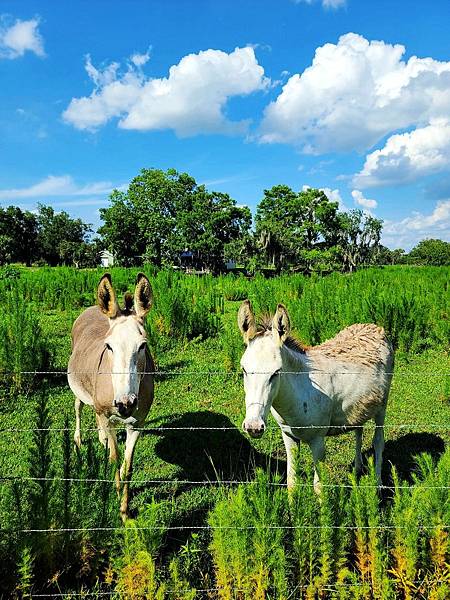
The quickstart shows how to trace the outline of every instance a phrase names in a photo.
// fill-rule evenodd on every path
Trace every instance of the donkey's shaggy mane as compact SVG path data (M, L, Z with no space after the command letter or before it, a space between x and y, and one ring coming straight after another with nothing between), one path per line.
M272 332L272 325L273 317L269 313L265 313L258 319L256 332L255 336L261 336L268 332ZM284 341L284 345L290 349L297 352L304 354L310 347L304 344L299 340L292 335L288 335Z

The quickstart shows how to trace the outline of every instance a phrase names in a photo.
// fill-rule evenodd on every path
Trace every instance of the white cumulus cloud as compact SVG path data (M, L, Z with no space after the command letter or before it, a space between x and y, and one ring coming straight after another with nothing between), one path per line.
M38 57L45 57L44 44L43 39L38 29L40 22L38 17L25 21L18 19L11 24L7 16L0 16L0 58L14 59L22 56L28 51L35 53Z
M399 221L393 221L385 220L383 230L382 243L390 247L402 247L408 250L415 245L421 240L427 238L438 238L446 241L450 241L450 200L442 200L437 203L431 213L425 214L418 212L414 212L409 216Z
M377 201L373 199L371 199L365 198L362 192L358 190L352 190L351 194L354 200L355 204L362 207L366 209L370 209L378 207L377 206Z
M370 148L384 137L398 131L424 125L437 118L450 118L450 63L427 58L410 57L406 62L403 58L406 48L399 44L393 45L380 41L370 41L355 33L349 33L340 37L337 44L328 43L316 49L312 64L302 72L291 76L276 99L266 107L260 129L260 141L267 143L276 142L294 144L305 152L317 154L340 151L365 150Z
M223 133L230 134L246 132L248 121L229 121L223 111L229 98L244 95L267 88L271 82L264 75L264 69L258 64L253 47L237 48L231 53L211 49L183 57L178 64L170 67L168 76L163 78L150 78L145 76L141 67L147 60L136 54L132 57L125 72L120 72L120 64L113 63L101 70L94 67L88 57L85 68L95 87L89 97L73 98L63 115L65 121L80 129L94 130L114 118L119 118L119 127L126 129L143 130L173 129L180 137L204 133Z
M52 196L80 196L109 194L113 188L111 182L101 181L85 185L78 185L70 175L56 176L50 175L39 182L28 187L5 189L0 189L0 200L6 200L8 201L25 198L34 198Z
M354 186L367 187L411 182L422 177L450 168L450 122L445 119L437 119L431 121L430 125L418 128L408 133L398 134L389 137L383 148L370 153L366 158L363 168L353 179Z

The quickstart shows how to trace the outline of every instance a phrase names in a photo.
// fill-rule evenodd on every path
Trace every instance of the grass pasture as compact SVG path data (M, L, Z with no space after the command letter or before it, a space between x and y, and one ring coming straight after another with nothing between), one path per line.
M0 326L0 530L0 592L6 597L29 597L35 594L83 594L87 597L146 598L447 598L450 594L450 542L446 525L450 525L450 443L449 268L404 268L369 269L353 274L308 279L298 275L248 280L231 276L195 278L168 272L148 273L156 301L147 321L148 335L158 369L155 400L135 454L131 507L134 518L125 529L120 523L110 467L97 439L92 411L83 412L84 445L80 458L71 450L74 421L73 398L64 375L25 375L19 371L64 371L70 352L70 327L77 315L92 303L101 271L78 271L66 268L8 271L0 277L0 305L5 316ZM307 343L318 344L353 322L376 322L387 329L396 347L396 365L387 415L383 481L389 488L378 498L371 466L371 424L363 435L367 472L359 483L351 479L354 440L352 434L328 439L323 478L329 485L320 504L311 491L311 461L308 449L301 447L298 466L301 483L289 502L283 485L286 465L283 443L273 420L261 440L251 440L240 431L245 409L239 366L242 344L235 320L240 301L249 296L257 312L273 311L278 301L286 304L297 335ZM113 282L119 295L133 289L137 269L112 269Z

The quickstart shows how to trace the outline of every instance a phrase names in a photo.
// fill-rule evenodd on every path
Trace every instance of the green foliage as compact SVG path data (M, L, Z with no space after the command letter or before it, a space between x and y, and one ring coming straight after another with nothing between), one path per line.
M0 546L0 595L65 592L95 597L97 592L110 592L117 597L139 597L203 598L202 588L221 588L211 598L368 598L383 597L443 599L449 597L449 496L450 466L448 450L437 464L423 456L411 476L411 453L429 447L437 456L448 437L446 430L430 433L432 424L445 424L448 410L445 375L431 379L426 373L446 371L449 317L448 269L404 267L362 270L354 274L304 277L300 275L248 279L234 276L196 277L170 271L148 272L156 300L147 321L162 371L176 369L180 376L157 381L155 402L149 417L150 427L168 425L168 430L142 436L137 448L131 509L136 527L128 533L102 530L121 526L111 467L95 431L85 431L80 455L73 452L73 399L65 382L40 383L37 394L16 395L0 406L2 427L38 428L42 431L0 435ZM299 471L299 485L289 497L277 479L259 473L256 482L233 488L184 484L176 480L202 481L214 477L214 463L225 479L253 479L253 465L284 456L278 431L270 427L262 440L249 442L240 432L243 407L242 383L234 377L204 377L203 372L222 368L236 372L243 345L235 322L240 300L249 296L257 312L274 311L278 301L286 304L300 338L317 344L354 321L374 321L386 327L399 350L388 419L386 458L397 464L393 493L385 492L381 504L370 473L359 482L351 481L352 490L333 485L348 482L345 475L353 455L353 440L342 437L328 441L331 458L321 470L322 494L320 502L313 492L310 477ZM6 315L14 294L35 318L30 328L39 334L35 338L52 347L55 361L64 368L70 351L70 326L83 307L95 302L95 289L103 271L63 268L33 270L8 268L0 279L0 304ZM137 269L114 268L111 275L119 297L127 290L133 291ZM184 529L165 531L165 527L193 527L222 522L228 528L202 531ZM23 529L82 529L60 533L19 533ZM96 427L91 410L83 414L85 427ZM148 484L147 479L174 479L174 483ZM231 427L230 431L202 431L203 427ZM417 435L395 425L408 422ZM170 430L179 426L191 427L193 431ZM45 431L50 427L72 431Z
M36 313L35 306L23 299L19 293L18 288L13 286L12 291L5 291L2 300L2 317L0 321L0 370L2 374L0 386L7 389L9 394L20 393L33 386L37 381L29 372L45 370L50 366L52 350L51 342L42 332L40 321ZM6 289L10 286L11 277L2 280Z
M226 194L207 191L204 185L198 185L192 177L185 173L178 173L172 168L165 172L157 169L142 169L141 173L132 180L126 192L114 191L110 197L111 206L100 211L104 224L99 231L108 247L112 248L120 261L125 266L140 264L143 260L159 267L163 265L180 265L183 251L191 252L189 266L196 268L207 267L215 271L223 268L225 247L247 234L251 223L250 209L238 207L235 201Z
M441 266L450 266L450 242L443 241L438 239L427 239L422 241L416 246L415 246L407 256L407 262L411 264Z
M10 206L4 209L0 206L0 266L6 263L13 262L21 262L30 265L37 252L37 246L38 224L36 215L28 211L23 211L18 207Z
M337 240L336 234L338 230L337 203L331 202L323 191L311 188L297 193L287 186L283 185L277 185L268 190L264 190L264 196L257 208L255 219L256 225L256 236L265 255L267 263L279 268L304 261L307 257L301 252L314 250L320 240L324 241L327 248L333 247Z
M343 270L353 272L359 265L368 264L375 261L381 236L382 224L382 220L377 219L371 215L363 213L361 209L356 209L339 214L338 243L342 259Z
M115 560L114 568L117 578L116 591L120 598L131 599L153 598L156 600L164 598L164 585L158 582L155 559L164 535L163 516L160 505L154 501L146 507L137 520L128 520L123 530L122 554Z
M21 553L17 569L18 581L16 588L19 598L24 600L32 597L33 575L34 559L31 550L28 546L25 546Z
M293 491L290 504L293 529L293 558L298 586L310 597L320 596L321 589L331 586L338 578L346 563L349 543L349 534L346 528L350 522L345 489L333 486L326 469L320 469L322 488L320 503L313 487L312 473L304 482L304 476L299 472L297 476L300 482Z
M362 585L364 597L371 598L372 596L385 599L394 597L391 582L388 577L388 554L386 550L386 542L387 534L382 526L389 522L388 515L384 514L379 504L377 479L374 467L373 459L369 463L369 470L367 475L363 476L358 483L354 475L350 477L351 485L350 502L351 522L355 524L353 543L354 543L356 568L358 573L358 585Z
M286 532L279 525L285 522L287 507L285 493L279 488L273 491L269 485L269 478L263 471L258 470L254 484L240 487L235 491L223 491L223 498L219 500L209 516L209 523L213 530L211 548L219 593L219 598L226 599L235 597L264 599L268 597L287 598L286 557L282 547Z
M64 211L56 213L52 207L39 204L37 217L38 229L37 243L39 248L39 255L48 264L53 266L59 264L72 264L79 260L79 249L86 240L87 235L91 230L89 225L83 223L81 219L73 219Z

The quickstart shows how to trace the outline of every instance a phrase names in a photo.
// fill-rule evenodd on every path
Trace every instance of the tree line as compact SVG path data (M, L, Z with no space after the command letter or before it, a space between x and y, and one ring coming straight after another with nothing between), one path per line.
M119 265L130 266L151 263L157 267L176 266L221 272L229 260L249 271L265 269L309 272L352 271L363 265L405 263L426 264L450 264L450 244L439 240L424 240L408 254L401 250L390 250L380 244L383 221L358 209L343 212L322 190L310 188L297 192L285 185L277 185L265 191L256 210L253 229L251 210L246 206L240 206L228 194L209 190L187 173L179 173L175 170L144 169L131 182L126 191L113 190L109 198L109 206L99 210L103 223L94 236L92 226L63 212L56 213L52 207L40 204L36 214L16 207L0 208L0 264L14 263L59 265L94 266L98 264L100 250L110 249Z

